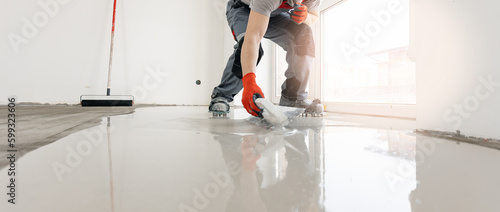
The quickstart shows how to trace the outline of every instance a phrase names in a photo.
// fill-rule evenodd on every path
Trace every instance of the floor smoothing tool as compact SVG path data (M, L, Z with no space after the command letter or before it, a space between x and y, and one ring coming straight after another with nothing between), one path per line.
M106 95L80 95L80 103L82 107L95 106L99 107L102 106L133 106L134 102L134 96L130 95L111 95L111 75L113 54L114 38L115 30L116 10L117 0L114 0L113 9L112 28L111 32L110 53L109 62L108 75L107 88Z
M317 119L316 117L324 117L323 106L319 100L315 100L308 108L297 108L293 107L277 106L272 103L268 100L263 98L258 98L254 100L256 105L262 109L262 117L251 117L247 119L249 121L257 125L270 129L279 129L289 125L290 124L296 125L305 121L308 123L321 121L322 119Z
M319 101L307 108L300 108L281 106L277 106L273 104L268 100L263 98L259 98L255 100L256 105L262 109L262 118L253 117L250 121L258 125L262 126L266 128L281 128L287 126L292 122L297 122L297 118L305 119L301 117L323 117L323 107ZM317 109L321 106L321 110Z
M283 127L289 124L289 118L294 118L292 117L287 117L284 112L284 111L280 110L279 106L276 106L273 104L268 100L264 98L259 98L255 99L255 104L262 109L262 113L263 119L272 125L276 127ZM300 112L305 109L302 109Z

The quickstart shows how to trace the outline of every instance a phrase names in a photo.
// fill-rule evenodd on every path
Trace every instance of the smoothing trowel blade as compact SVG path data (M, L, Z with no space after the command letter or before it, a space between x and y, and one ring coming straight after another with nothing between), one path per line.
M286 107L276 106L269 101L269 100L263 98L259 98L255 100L255 102L259 107L263 108L263 114L262 112L263 118L264 120L277 127L282 127L288 125L290 119L295 117L300 114L303 110L304 109L290 108Z

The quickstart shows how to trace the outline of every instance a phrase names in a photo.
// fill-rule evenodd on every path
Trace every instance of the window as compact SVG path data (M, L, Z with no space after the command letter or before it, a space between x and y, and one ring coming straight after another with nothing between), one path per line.
M322 80L322 93L325 102L358 103L416 104L416 87L415 64L408 56L410 32L409 11L409 0L348 0L333 7L327 8L321 12L321 59L323 75Z

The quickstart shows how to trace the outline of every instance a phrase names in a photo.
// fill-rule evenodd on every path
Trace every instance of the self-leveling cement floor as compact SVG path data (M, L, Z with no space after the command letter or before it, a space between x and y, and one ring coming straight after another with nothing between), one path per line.
M243 109L236 109L225 119L213 119L204 107L87 108L63 106L19 106L17 116L17 139L14 163L7 159L12 153L7 145L7 120L0 120L1 139L0 180L2 198L0 211L24 212L39 211L104 211L140 211L193 212L197 211L230 212L317 212L322 211L439 212L500 211L500 165L500 151L479 146L413 134L416 121L330 114L323 118L302 118L295 120L289 128L278 130L265 129L246 120L248 116ZM16 176L7 175L14 164ZM13 193L11 184L10 179L15 179ZM16 204L9 203L13 198Z

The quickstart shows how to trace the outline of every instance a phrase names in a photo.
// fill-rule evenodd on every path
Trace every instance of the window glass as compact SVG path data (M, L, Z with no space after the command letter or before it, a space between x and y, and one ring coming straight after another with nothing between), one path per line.
M324 100L330 102L355 102L416 104L416 82L415 63L408 57L409 41L409 0L348 0L322 13L322 50L323 76L323 88Z

